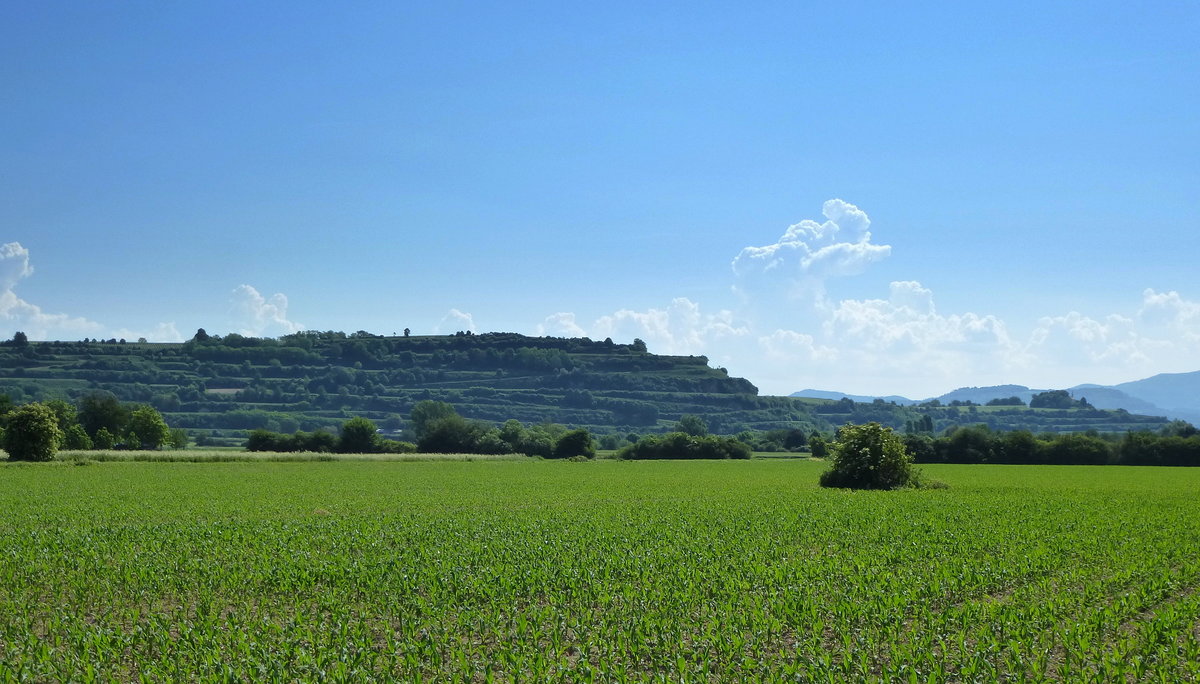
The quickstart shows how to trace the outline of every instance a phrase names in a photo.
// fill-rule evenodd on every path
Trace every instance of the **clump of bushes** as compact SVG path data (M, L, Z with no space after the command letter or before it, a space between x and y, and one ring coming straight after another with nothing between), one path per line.
M414 444L380 438L373 422L363 418L351 418L344 423L339 436L320 430L309 433L301 431L288 435L259 429L251 432L245 445L248 452L276 452L293 453L297 452L344 453L412 453L417 450Z
M862 425L846 425L839 430L837 439L830 447L830 468L820 476L820 484L824 487L867 489L897 489L902 487L919 485L919 480L911 465L911 459L902 439L890 429L875 422Z
M634 460L663 459L748 459L753 456L749 446L733 438L716 436L695 436L680 431L661 435L649 435L618 451L616 458Z

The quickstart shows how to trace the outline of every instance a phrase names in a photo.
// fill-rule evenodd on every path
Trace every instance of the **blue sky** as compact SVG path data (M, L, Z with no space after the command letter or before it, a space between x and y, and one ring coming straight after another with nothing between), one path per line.
M198 328L273 336L298 329L445 332L465 328L647 340L652 352L704 354L772 394L815 388L928 396L962 386L1014 382L1044 388L1200 369L1200 115L1200 5L1194 2L811 4L526 3L508 6L442 3L61 3L5 3L0 21L0 336L23 330L36 340L120 336L187 339Z

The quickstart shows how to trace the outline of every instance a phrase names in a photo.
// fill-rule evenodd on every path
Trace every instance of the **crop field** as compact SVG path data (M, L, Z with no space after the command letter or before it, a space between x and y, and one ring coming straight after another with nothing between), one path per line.
M779 681L1197 681L1200 669L1200 469L1020 466L925 466L926 474L950 484L950 489L891 492L821 490L818 462L766 459L736 462L545 462L537 461L105 463L0 465L0 681Z

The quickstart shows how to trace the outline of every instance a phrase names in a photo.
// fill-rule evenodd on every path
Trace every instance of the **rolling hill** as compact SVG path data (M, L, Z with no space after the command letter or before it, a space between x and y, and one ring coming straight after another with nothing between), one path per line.
M514 418L525 423L556 422L610 435L667 431L685 414L701 415L714 433L732 434L747 430L794 430L830 432L842 423L876 421L902 430L928 419L938 432L954 425L983 423L994 428L1060 432L1085 430L1116 431L1159 427L1166 420L1122 411L1031 409L1027 407L912 407L899 397L858 402L848 399L760 396L754 384L711 366L704 356L668 356L649 353L643 343L625 344L581 338L530 337L513 333L458 334L441 336L383 336L366 333L304 332L273 339L236 335L210 336L200 331L195 339L179 344L129 343L114 339L0 344L0 391L17 403L54 398L74 400L90 392L109 392L122 401L147 403L161 410L171 426L184 428L195 436L235 442L256 427L280 432L335 430L346 418L364 415L392 434L402 433L413 404L428 399L449 402L465 417L495 423Z

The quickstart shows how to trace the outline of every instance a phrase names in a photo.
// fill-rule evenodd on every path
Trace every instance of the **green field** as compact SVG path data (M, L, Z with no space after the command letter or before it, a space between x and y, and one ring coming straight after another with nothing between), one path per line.
M1195 681L1200 673L1200 469L1006 466L925 466L926 474L949 483L950 490L859 492L818 489L818 462L774 459L734 462L394 462L6 464L0 475L0 681L226 680L647 681L979 681L1094 680Z

